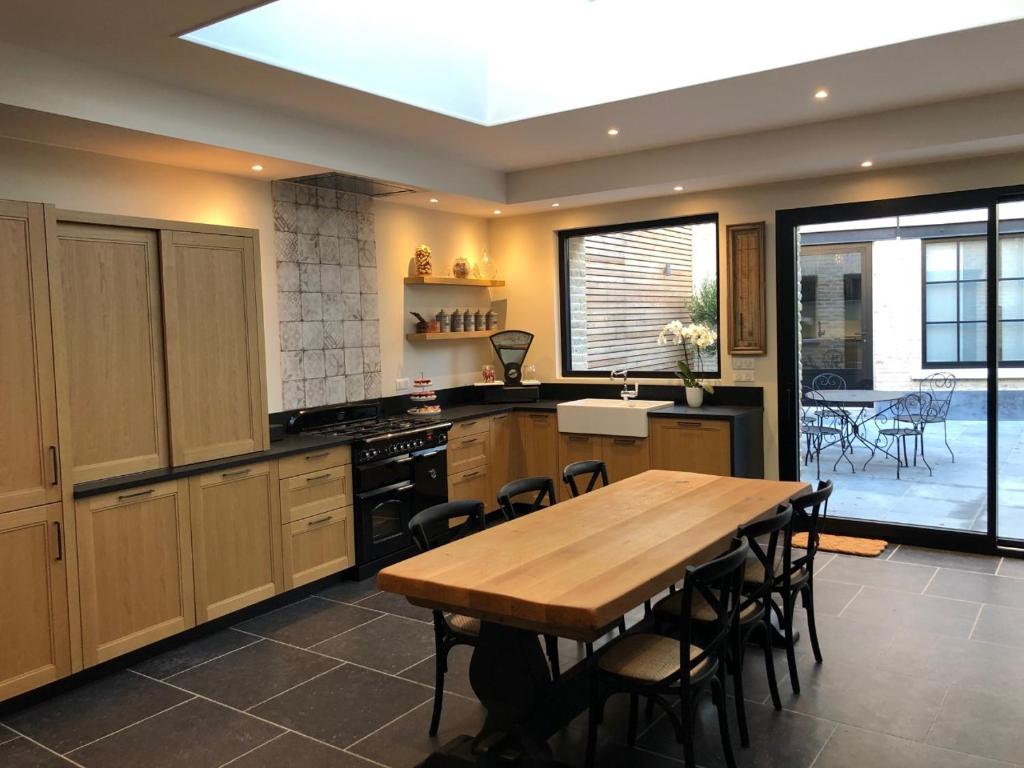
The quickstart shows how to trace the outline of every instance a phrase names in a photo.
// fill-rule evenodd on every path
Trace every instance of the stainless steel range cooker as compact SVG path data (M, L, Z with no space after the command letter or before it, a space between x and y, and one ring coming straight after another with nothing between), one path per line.
M360 579L373 575L381 568L416 553L416 548L408 528L410 518L424 508L447 501L447 437L452 424L437 417L417 416L382 416L379 404L329 406L298 411L288 418L287 432L352 438L353 483L357 574Z

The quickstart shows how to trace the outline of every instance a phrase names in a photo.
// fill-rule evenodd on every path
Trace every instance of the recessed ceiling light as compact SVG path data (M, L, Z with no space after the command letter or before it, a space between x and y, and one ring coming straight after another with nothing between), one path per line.
M440 201L436 198L431 198L430 197L429 202L435 204L439 202Z
M260 164L255 164L251 166L251 170L256 172L260 172L263 171L263 166Z
M556 202L551 204L551 207L556 208L560 206L560 203Z
M682 191L683 191L684 187L680 185L673 186L673 190L677 192Z
M613 127L608 129L607 134L611 136L615 136L619 134L619 129Z
M873 165L873 161L871 160L866 160L861 163L861 167L868 168L872 167Z
M492 214L499 215L503 212L499 209L495 209Z
M814 98L818 100L823 100L827 99L830 95L829 90L822 88L817 90L814 94Z

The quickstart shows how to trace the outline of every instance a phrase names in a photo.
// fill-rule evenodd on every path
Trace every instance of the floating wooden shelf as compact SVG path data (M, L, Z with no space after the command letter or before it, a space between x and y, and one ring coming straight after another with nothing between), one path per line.
M488 338L493 334L498 332L498 328L493 330L452 332L414 333L405 334L408 341L425 341L434 342L438 341L459 340Z
M502 287L506 284L503 280L469 279L451 277L429 276L408 276L403 279L406 285L437 285L456 286L479 287Z

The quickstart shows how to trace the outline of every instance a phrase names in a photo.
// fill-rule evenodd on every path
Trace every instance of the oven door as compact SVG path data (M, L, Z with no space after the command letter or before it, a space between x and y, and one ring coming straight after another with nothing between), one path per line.
M412 546L413 542L408 524L415 511L415 485L411 482L404 482L356 495L358 553L361 563L373 560Z

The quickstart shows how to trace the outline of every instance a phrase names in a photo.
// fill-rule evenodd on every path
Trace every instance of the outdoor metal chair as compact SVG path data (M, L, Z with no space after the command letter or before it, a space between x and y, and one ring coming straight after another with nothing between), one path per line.
M816 464L816 479L820 480L820 460L822 451L835 445L840 446L840 455L834 463L833 470L837 469L840 462L844 460L850 465L851 471L855 472L855 468L847 453L852 453L848 418L845 412L829 404L817 390L805 388L801 402L801 429L804 439L804 465L808 466L813 458Z
M876 415L874 419L877 429L877 436L870 455L862 468L866 469L878 450L896 460L896 477L900 479L900 469L911 466L907 445L908 439L913 438L913 466L917 466L917 460L925 425L935 414L935 408L932 396L925 391L907 395L894 402L891 408ZM921 459L932 475L932 469L921 450ZM895 456L888 451L895 447ZM887 444L882 447L883 439Z
M955 455L948 441L947 421L958 381L954 374L947 372L937 372L928 376L919 383L919 392L931 395L932 408L924 415L920 422L922 434L920 439L921 455L925 455L925 432L928 424L942 424L944 443L952 459L955 464Z

